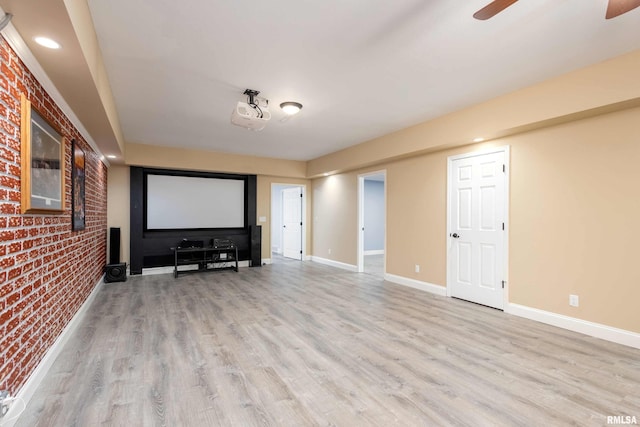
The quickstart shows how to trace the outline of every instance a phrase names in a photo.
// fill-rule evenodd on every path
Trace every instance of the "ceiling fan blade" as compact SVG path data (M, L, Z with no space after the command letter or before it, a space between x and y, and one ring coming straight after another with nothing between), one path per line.
M486 20L494 16L508 7L515 3L518 0L495 0L486 6L475 13L473 17L479 20Z
M609 0L605 18L610 19L614 18L630 11L640 6L640 0Z

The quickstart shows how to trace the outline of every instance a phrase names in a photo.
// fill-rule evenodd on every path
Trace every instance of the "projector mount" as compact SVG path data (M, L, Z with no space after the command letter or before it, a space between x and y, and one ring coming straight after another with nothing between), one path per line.
M257 100L257 96L259 95L260 91L250 89L246 89L243 94L247 95L248 99L247 105L250 105L253 109L257 111L259 118L263 118L263 112L259 105L259 100ZM268 100L262 98L266 104L268 108Z

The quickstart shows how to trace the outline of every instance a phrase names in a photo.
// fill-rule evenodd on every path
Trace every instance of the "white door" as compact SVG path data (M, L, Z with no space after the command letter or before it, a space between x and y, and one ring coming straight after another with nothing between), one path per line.
M283 244L283 253L284 257L292 258L302 260L302 190L300 186L293 188L287 188L282 190L282 204L283 226L282 240Z
M506 161L508 151L504 148L488 153L453 157L449 159L449 196L448 277L447 292L451 296L496 308L504 309L504 282L506 278L506 241L505 226L506 218L507 184Z

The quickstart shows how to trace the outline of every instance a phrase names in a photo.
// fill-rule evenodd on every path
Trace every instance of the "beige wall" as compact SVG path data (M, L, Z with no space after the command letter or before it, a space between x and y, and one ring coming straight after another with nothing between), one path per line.
M125 163L132 166L136 166L218 172L275 176L306 179L306 162L250 156L202 150L173 148L151 145L128 143L126 147Z
M637 185L640 181L640 145L638 127L640 107L527 134L507 142L512 143L510 266L510 293L512 302L634 331L640 333L640 316L638 309L640 298L640 274L637 269L628 269L637 262L638 252L634 244L640 237L640 201ZM580 295L580 308L568 307L569 293Z
M358 180L356 172L331 176L314 180L312 185L313 191L313 256L332 260L356 266L357 260L357 184Z
M267 176L258 175L257 180L257 221L261 216L266 217L266 222L258 222L258 225L262 225L262 259L271 259L271 225L272 221L271 208L271 196L272 184L290 184L303 185L305 188L306 204L306 217L304 220L306 224L306 246L304 250L306 255L310 255L312 246L312 224L311 220L312 202L312 198L310 180L302 179Z
M628 54L566 74L526 88L437 118L310 161L307 168L307 177L317 177L324 173L341 172L406 157L468 144L477 137L488 139L499 138L551 125L627 108L640 106L640 85L636 84L640 71L640 49Z
M635 264L638 252L632 246L640 237L640 199L636 188L640 178L640 168L635 167L640 157L637 124L640 120L640 107L520 134L487 143L447 150L388 163L382 166L387 169L387 272L393 274L439 285L446 286L446 188L448 156L493 146L510 145L511 151L509 301L515 303L640 333L640 316L636 307L640 297L640 272L625 267ZM314 255L352 264L356 263L357 221L357 175L361 170L313 180L314 201ZM580 308L568 306L569 293L580 295ZM414 273L414 264L421 264L421 273ZM336 248L329 256L327 248Z
M121 252L120 261L129 264L130 260L130 243L130 180L129 167L111 165L108 170L107 195L107 227L121 227ZM107 251L107 261L109 262L109 255L110 242L108 242Z

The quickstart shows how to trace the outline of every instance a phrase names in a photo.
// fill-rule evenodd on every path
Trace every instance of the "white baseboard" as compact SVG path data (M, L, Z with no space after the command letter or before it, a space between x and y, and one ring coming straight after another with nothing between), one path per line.
M424 291L434 294L442 296L446 296L446 287L441 286L404 277L386 273L385 272L384 279L391 282Z
M370 255L384 255L385 252L383 248L382 250L368 250L363 252L363 253L365 256Z
M262 260L262 264L264 265L268 265L272 264L272 259L270 258L263 258Z
M357 266L336 261L315 256L311 256L311 261L330 266L347 270L353 272L357 272Z
M164 266L166 267L142 268L142 276L152 275L167 274L173 274L174 268L173 266ZM197 265L192 266L183 266L180 271L185 271L194 269L197 269Z
M36 390L70 338L80 325L85 314L104 284L102 277L91 293L46 353L38 365L31 374L21 389L15 396L17 401L20 400L25 404L19 407L21 411L26 407L33 396ZM2 427L10 427L14 425L18 418L17 414L12 414L12 410L17 406L14 402L7 413L3 418L9 421L1 422Z
M640 334L633 332L605 325L537 309L517 304L509 303L506 308L505 312L514 315L580 333L613 342L635 348L640 349Z
M312 259L313 257L309 255L308 255L304 257L304 261L312 261Z

